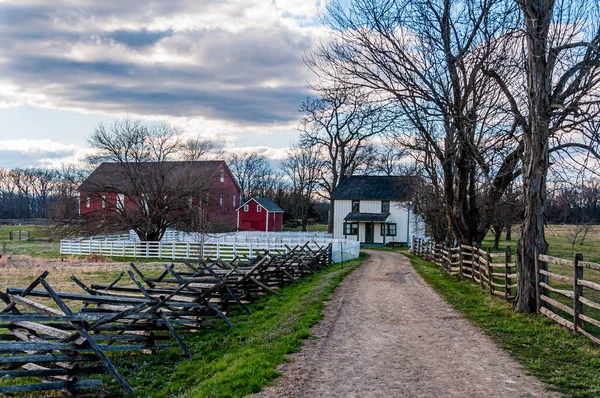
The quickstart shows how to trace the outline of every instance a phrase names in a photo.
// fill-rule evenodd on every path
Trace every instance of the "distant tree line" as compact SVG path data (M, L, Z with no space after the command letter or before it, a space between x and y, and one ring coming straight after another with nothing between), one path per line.
M70 167L65 167L59 170L40 168L24 168L0 169L0 218L17 218L21 219L34 218L50 218L57 209L57 203L66 198L74 198L79 184L86 176L86 171ZM70 211L72 213L77 211L76 203L72 203Z

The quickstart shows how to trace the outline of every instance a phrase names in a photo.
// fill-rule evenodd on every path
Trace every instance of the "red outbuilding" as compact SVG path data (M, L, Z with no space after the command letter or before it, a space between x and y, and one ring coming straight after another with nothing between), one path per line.
M251 198L237 209L237 223L239 231L251 231L274 232L278 232L282 231L283 215L284 211L270 199L266 198Z

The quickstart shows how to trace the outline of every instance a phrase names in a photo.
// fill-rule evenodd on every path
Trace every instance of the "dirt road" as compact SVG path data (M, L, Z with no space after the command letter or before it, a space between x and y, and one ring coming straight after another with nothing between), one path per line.
M517 362L495 345L491 340L453 309L418 276L405 256L398 253L367 251L371 255L362 266L347 277L325 309L325 320L312 330L316 339L309 340L300 352L292 356L292 362L281 366L284 375L278 380L278 385L266 389L256 396L263 397L514 397L554 397L560 395L544 390L543 384L522 372Z

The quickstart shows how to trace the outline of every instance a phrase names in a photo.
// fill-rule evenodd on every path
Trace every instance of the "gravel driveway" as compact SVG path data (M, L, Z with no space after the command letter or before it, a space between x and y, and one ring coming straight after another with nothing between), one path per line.
M534 377L525 375L517 362L495 345L490 339L452 308L421 279L405 256L399 253L367 250L370 256L362 265L344 280L325 309L325 320L313 329L314 339L308 340L299 353L292 355L290 363L282 365L279 369L283 374L275 386L264 389L256 397L558 397L558 394L544 390L544 385Z

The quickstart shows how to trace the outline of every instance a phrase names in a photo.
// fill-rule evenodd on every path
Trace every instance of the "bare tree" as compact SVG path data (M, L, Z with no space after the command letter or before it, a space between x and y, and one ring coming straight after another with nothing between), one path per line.
M218 176L215 170L203 166L201 162L177 162L169 161L184 149L180 136L181 132L172 126L162 124L146 125L140 121L122 119L109 126L101 124L95 129L88 141L95 152L90 159L93 164L103 162L82 188L102 201L102 210L87 216L88 226L93 227L95 231L106 229L113 231L133 229L142 241L157 241L161 239L167 228L179 225L193 228L198 225L199 213L207 212L206 207L215 195L208 195L211 183ZM102 195L106 193L116 194L116 200L108 200ZM201 225L209 225L205 221Z
M272 178L272 172L268 159L257 152L247 151L241 152L232 152L227 159L228 165L241 188L244 199L246 200L254 196L266 196L270 192L276 179Z
M214 142L204 139L200 137L196 137L189 139L182 142L180 152L177 157L185 161L193 161L206 160L211 151L213 151L215 147Z
M324 163L317 148L313 147L308 147L304 148L292 148L288 153L288 158L281 162L281 166L282 172L290 179L291 183L293 201L290 208L294 217L301 220L302 231L306 231L308 223L310 211L321 172L321 169Z
M324 162L319 184L326 199L330 199L332 192L343 177L347 175L363 173L372 164L375 158L374 148L370 141L374 137L382 135L390 130L393 125L394 120L384 107L371 101L359 91L346 89L340 86L335 86L331 88L321 88L321 97L317 99L309 98L301 105L301 110L304 114L301 120L301 135L299 145L306 148L314 147L321 152ZM333 218L329 216L328 230L332 233L333 223ZM330 215L333 215L333 201L330 208Z
M396 140L390 139L384 139L380 144L376 146L375 163L374 161L373 169L375 172L389 176L404 174L407 174L407 167L406 162L402 162L406 160L408 153L407 148Z
M548 246L544 234L544 220L547 197L547 176L551 156L568 156L574 160L573 153L584 151L584 156L590 153L598 157L596 127L600 107L600 21L597 2L593 0L515 0L522 13L523 55L520 61L516 53L518 71L524 71L525 90L507 82L501 74L489 69L488 74L493 77L510 103L510 109L523 134L523 191L524 211L521 238L517 247L518 288L519 294L516 308L523 312L534 312L536 308L536 280L535 253L547 253Z
M307 61L320 79L369 92L371 98L377 98L399 117L398 138L403 146L420 158L428 169L425 173L444 205L446 222L455 239L464 243L480 242L488 232L491 222L491 210L499 203L505 190L520 173L519 163L522 147L514 117L504 111L508 102L485 72L505 45L504 41L495 39L510 33L516 9L515 4L504 0L471 1L467 0L355 0L347 7L346 2L334 1L328 4L328 14L325 21L331 28L332 40L318 49Z

